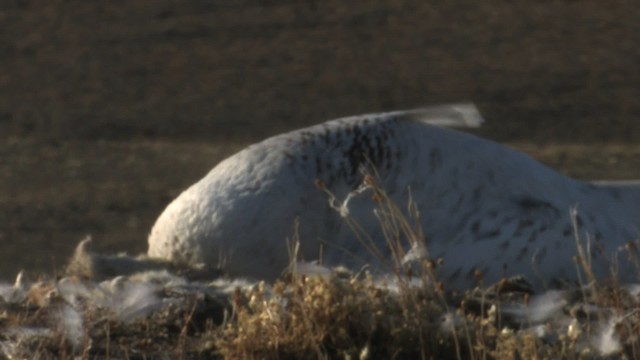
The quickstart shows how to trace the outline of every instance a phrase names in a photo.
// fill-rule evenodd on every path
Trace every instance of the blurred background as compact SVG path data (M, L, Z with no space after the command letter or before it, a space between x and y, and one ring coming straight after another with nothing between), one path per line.
M586 179L605 178L626 179L640 176L640 6L635 0L445 1L375 0L355 1L196 0L190 1L148 0L87 1L83 0L4 0L0 2L0 244L0 279L12 278L19 269L59 274L74 245L86 235L93 235L96 251L142 253L146 248L146 236L156 217L170 200L221 160L247 144L280 132L347 115L407 108L446 102L474 101L488 121L478 134L514 146L569 175Z

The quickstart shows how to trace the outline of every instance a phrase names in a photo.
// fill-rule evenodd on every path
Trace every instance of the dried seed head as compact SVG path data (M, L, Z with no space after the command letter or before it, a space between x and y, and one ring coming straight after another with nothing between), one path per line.
M314 182L315 187L319 189L326 189L326 185L324 181L320 179L315 179Z
M436 264L433 259L429 259L425 261L425 262L427 269L432 270L436 268Z
M406 277L410 279L413 275L413 269L410 267L408 267L405 272Z
M375 186L375 180L372 176L367 174L368 175L365 175L363 182L365 185L373 187Z
M232 304L234 308L238 309L243 307L243 296L241 291L239 288L235 288L233 292L232 299Z
M569 325L567 329L567 334L570 339L576 341L581 334L582 332L580 325L576 319L573 319Z
M508 280L504 277L500 279L498 283L497 290L498 293L501 293L508 284Z
M625 247L626 251L630 252L634 252L637 251L637 245L633 242L627 242L625 245Z
M501 336L507 336L505 337L511 336L515 333L514 332L511 328L507 327L504 327L501 331Z

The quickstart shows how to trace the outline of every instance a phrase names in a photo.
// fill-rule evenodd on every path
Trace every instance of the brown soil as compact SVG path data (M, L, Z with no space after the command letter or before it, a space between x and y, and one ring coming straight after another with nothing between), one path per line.
M81 0L7 0L0 3L0 134L33 134L61 138L84 138L177 137L206 140L236 138L253 139L337 116L450 101L473 100L490 121L482 133L498 140L575 141L636 141L640 136L640 46L640 7L635 0L478 1L470 0L443 1L380 0L349 2L340 0L304 1L240 0L179 2L168 0L145 0L94 2Z

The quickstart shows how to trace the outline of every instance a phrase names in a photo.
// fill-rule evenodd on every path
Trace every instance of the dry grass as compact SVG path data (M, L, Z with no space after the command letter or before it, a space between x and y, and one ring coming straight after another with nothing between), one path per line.
M229 358L417 358L430 354L440 354L438 358L454 349L450 339L442 336L438 347L437 315L442 311L435 304L417 291L411 295L415 297L412 301L402 296L380 288L369 278L360 280L316 277L309 278L302 276L287 284L280 282L276 283L267 297L263 287L248 294L248 301L236 304L234 320L223 327L215 342L222 354Z
M0 324L0 349L6 358L36 358L45 359L78 357L89 359L122 358L128 359L157 358L203 359L215 357L226 358L295 359L299 358L342 359L410 358L421 359L460 359L601 358L605 356L635 358L639 351L637 338L640 328L637 293L622 287L608 287L602 284L596 288L563 292L560 306L540 319L525 314L537 312L536 297L523 292L505 290L506 281L498 286L470 290L464 294L436 294L428 283L411 284L402 279L396 279L384 284L369 276L349 277L333 275L326 277L297 275L270 285L262 283L251 287L236 287L232 284L187 282L178 285L165 282L154 285L151 293L160 300L153 303L123 292L105 293L106 284L114 284L116 280L100 283L80 280L74 277L17 285L23 295L12 297L4 288ZM126 284L155 284L153 280L138 281L130 277L120 281ZM115 299L130 306L115 307L109 303ZM79 286L72 292L67 286L70 281Z

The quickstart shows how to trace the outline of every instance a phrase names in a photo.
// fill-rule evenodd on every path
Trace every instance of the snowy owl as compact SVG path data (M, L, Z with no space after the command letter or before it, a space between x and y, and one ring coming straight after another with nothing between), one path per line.
M640 236L640 183L587 183L566 177L519 152L491 141L441 126L467 122L467 126L478 126L480 119L473 106L465 104L342 118L269 138L245 149L221 162L202 179L178 196L158 218L150 233L148 255L177 262L218 266L230 274L263 279L275 279L291 262L292 239L297 239L297 257L306 261L318 260L327 265L344 265L357 271L367 264L372 271L386 271L384 260L392 255L387 239L395 234L380 227L384 212L375 200L376 190L366 186L366 177L375 177L377 185L411 222L415 214L420 242L404 243L405 260L418 250L419 257L442 258L444 262L438 268L439 279L448 287L465 288L475 284L480 272L486 282L517 274L523 275L539 287L548 285L557 280L576 280L578 276L574 260L579 242L597 276L607 276L615 268L624 278L635 279L636 271L621 250Z

